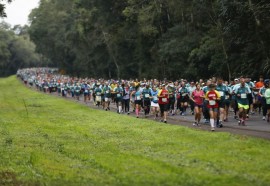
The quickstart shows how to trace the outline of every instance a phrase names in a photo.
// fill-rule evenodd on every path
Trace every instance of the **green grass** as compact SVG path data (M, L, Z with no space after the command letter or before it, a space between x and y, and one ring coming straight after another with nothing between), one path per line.
M0 185L141 185L188 185L192 186L201 185L213 186L230 185L236 186L241 185L249 186L270 185L270 142L265 140L223 133L215 133L194 130L184 127L169 125L141 119L91 109L85 106L59 98L32 91L23 86L13 75L12 77L0 79Z

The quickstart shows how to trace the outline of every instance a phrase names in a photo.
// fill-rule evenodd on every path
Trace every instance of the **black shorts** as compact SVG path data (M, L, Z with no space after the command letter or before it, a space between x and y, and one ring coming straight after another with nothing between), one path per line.
M141 105L142 104L142 100L135 100L135 104L137 105Z
M169 109L169 104L159 104L160 109L161 113L167 112Z
M115 98L115 102L117 103L121 103L122 102L122 98Z
M174 109L175 102L175 98L169 98L169 109Z
M184 97L180 98L180 102L182 103L189 102L189 97L185 96L187 97Z
M225 108L226 103L225 100L220 100L219 103L219 108Z
M143 100L143 105L146 106L150 106L151 104L151 103L150 99L146 99L148 100Z
M248 97L249 104L253 104L253 99L252 94L247 94L247 99Z

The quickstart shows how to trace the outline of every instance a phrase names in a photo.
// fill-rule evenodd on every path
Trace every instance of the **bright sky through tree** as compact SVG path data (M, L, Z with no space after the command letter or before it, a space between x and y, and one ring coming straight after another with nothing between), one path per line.
M6 10L7 18L3 19L6 22L12 25L12 26L17 25L23 25L21 26L28 24L28 15L30 14L31 10L37 7L38 7L39 1L40 0L15 0L11 2L13 3L6 3Z

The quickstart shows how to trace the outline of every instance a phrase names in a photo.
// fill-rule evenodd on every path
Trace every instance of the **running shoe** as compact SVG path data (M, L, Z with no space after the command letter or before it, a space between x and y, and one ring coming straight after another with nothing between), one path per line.
M239 120L238 123L239 127L242 123L242 120Z

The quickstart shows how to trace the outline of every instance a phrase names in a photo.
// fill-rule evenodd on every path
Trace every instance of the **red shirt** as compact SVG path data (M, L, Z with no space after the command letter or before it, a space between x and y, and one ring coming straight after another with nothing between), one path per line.
M168 104L169 102L169 94L167 90L160 90L158 94L159 98L158 103L161 104Z
M209 101L207 105L208 108L217 108L219 107L218 102L218 100L216 99L220 98L220 95L217 91L213 90L212 91L208 91L206 94L206 99Z
M257 89L259 89L263 87L264 85L264 83L260 81L255 84L255 85Z
M199 105L203 105L203 100L202 96L204 96L204 92L201 90L199 91L195 90L192 92L192 96L194 100L195 104Z

